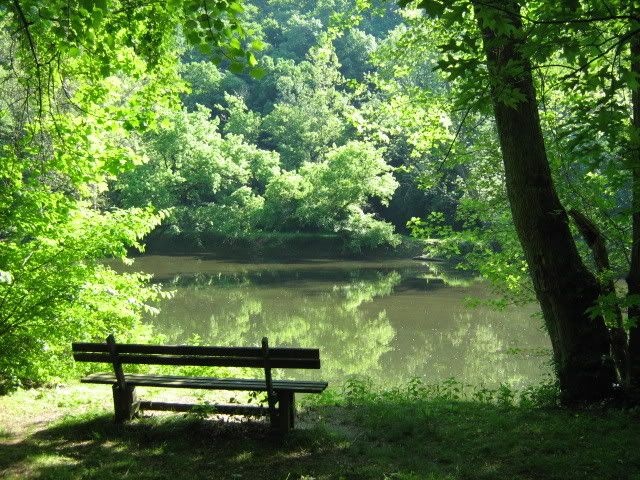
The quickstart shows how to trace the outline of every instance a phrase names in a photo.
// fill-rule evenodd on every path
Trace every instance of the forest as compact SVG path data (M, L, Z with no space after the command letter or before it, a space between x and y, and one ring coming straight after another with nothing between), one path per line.
M326 372L342 382L342 392L310 405L366 403L371 429L385 404L413 405L416 381L471 375L475 398L499 404L573 408L611 405L636 412L640 394L640 5L636 0L61 0L2 0L0 6L0 396L8 399L72 382L97 368L73 362L71 342L96 342L113 333L122 343L218 342L226 347L258 342L265 330L280 343L327 348ZM409 398L372 392L390 379L391 361L406 363L395 375L408 385ZM512 365L506 354L546 357L550 376L541 386L529 359ZM419 391L441 400L460 401L457 379L449 378L444 387ZM432 330L413 319L411 305L447 319ZM437 308L414 292L430 293L443 285L457 296L434 295ZM500 416L465 409L461 413L491 423ZM446 468L440 477L404 476L383 478L476 478L473 473L449 477ZM222 263L240 251L248 255L230 266ZM408 262L412 256L425 261L424 272ZM178 255L201 255L206 267ZM630 469L606 478L634 478ZM525 479L527 474L506 469L502 474ZM316 269L323 254L333 259ZM618 429L622 443L632 434ZM409 290L416 297L395 297Z

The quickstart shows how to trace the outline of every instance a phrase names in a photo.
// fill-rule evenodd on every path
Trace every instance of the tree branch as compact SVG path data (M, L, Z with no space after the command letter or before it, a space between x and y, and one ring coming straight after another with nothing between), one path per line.
M23 27L35 65L36 71L38 94L38 103L39 117L42 117L43 105L43 92L41 74L41 64L39 60L35 43L32 35L29 29L30 25L18 0L14 0L13 4L19 19Z

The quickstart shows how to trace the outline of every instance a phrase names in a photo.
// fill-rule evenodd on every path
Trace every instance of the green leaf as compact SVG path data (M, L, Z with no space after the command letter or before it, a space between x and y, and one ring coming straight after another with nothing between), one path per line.
M429 16L434 17L440 17L444 13L445 9L445 5L442 1L436 0L421 0L418 4L418 8L424 9Z
M250 76L258 80L262 79L266 74L268 72L263 68L257 67L250 70Z
M230 71L235 74L239 74L243 73L244 69L244 65L241 63L235 61L230 63L229 67L229 71Z
M254 39L250 44L250 48L255 51L262 51L266 46L266 44L262 41L258 39Z

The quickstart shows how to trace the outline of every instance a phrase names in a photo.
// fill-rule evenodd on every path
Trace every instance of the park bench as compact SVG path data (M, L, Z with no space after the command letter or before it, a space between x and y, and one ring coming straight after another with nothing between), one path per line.
M114 372L93 373L81 379L82 383L105 384L112 385L116 423L120 423L133 418L139 410L153 410L187 412L210 411L217 414L258 416L268 416L272 427L285 433L295 426L295 393L321 393L327 386L326 382L312 381L272 380L272 369L320 369L319 349L305 348L270 348L266 336L262 341L262 347L229 347L173 345L117 344L113 335L109 335L104 343L72 343L74 361L110 363ZM267 406L229 404L207 405L146 401L138 400L135 387L157 387L238 391L267 392ZM264 371L264 379L227 378L125 373L122 367L127 364L221 367L244 367L259 368Z

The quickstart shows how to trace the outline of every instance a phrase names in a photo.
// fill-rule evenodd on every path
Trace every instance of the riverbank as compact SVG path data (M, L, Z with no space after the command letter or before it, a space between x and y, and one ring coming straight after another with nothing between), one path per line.
M401 243L396 246L382 246L371 248L355 249L349 245L348 240L337 234L262 232L237 238L229 238L214 236L204 236L196 238L187 236L173 236L161 233L153 233L146 238L146 254L192 254L203 253L228 259L239 258L299 259L304 258L337 259L394 258L411 258L423 253L425 241L406 236L397 235Z
M638 413L609 410L576 411L530 405L515 405L508 391L479 394L472 400L457 397L455 384L435 395L433 391L425 395L411 386L406 391L371 394L355 384L339 395L332 391L318 399L303 401L297 429L284 439L273 437L264 423L255 422L230 422L177 415L147 416L120 427L113 424L109 388L74 384L58 388L22 391L0 398L0 477L8 479L102 479L107 478L164 479L366 479L606 479L640 479L640 425Z

